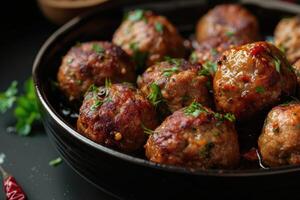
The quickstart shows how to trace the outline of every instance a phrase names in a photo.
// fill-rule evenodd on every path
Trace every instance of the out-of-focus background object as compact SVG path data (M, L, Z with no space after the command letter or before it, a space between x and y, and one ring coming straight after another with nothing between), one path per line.
M48 19L56 24L60 25L66 22L76 16L88 10L95 8L103 3L108 0L38 0L38 4L43 13Z

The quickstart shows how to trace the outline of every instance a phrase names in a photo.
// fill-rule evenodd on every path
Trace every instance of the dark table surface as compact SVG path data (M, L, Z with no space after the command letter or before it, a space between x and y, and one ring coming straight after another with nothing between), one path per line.
M29 200L68 200L101 199L110 200L112 199L79 176L68 166L64 163L56 167L49 166L49 161L57 157L58 154L50 142L42 127L34 130L32 135L26 137L22 137L6 131L7 127L14 125L15 122L11 112L0 116L0 153L4 153L6 157L4 168L16 177L16 178L28 195ZM52 24L43 18L33 0L28 0L21 2L16 8L13 2L7 8L6 12L1 13L1 18L0 22L1 26L0 49L0 90L2 91L8 87L12 80L18 80L20 87L24 80L31 76L32 63L39 49L48 36L54 32L58 27ZM0 188L0 200L4 199L4 194Z

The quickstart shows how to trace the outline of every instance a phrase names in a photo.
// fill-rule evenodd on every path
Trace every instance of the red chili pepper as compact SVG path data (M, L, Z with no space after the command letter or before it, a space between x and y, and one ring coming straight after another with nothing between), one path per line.
M2 173L3 179L4 189L6 197L6 200L25 200L27 199L25 194L22 189L19 185L14 177L10 175L0 166L0 172Z

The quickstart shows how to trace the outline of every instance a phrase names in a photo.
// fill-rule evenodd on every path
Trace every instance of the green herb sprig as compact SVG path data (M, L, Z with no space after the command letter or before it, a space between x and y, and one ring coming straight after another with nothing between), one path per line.
M148 96L147 97L151 103L155 106L157 106L162 100L163 99L162 96L160 88L156 83L151 83L149 87L150 87L150 92Z

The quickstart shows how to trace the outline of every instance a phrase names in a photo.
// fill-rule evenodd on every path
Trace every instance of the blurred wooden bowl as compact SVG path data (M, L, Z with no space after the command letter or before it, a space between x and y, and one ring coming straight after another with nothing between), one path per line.
M48 19L54 23L59 25L63 24L74 17L86 11L94 8L98 6L108 0L38 0L38 2L39 6L43 13Z

